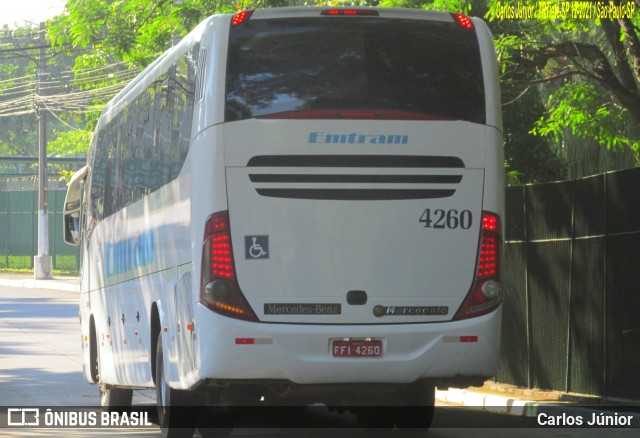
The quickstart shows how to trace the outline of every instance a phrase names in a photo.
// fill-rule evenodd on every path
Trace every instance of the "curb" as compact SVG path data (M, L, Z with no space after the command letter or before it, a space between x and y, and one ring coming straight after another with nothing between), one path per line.
M542 406L552 406L559 407L564 402L545 402L523 399L500 395L483 393L464 389L450 388L447 390L436 390L436 399L442 402L454 404L483 411L522 416L536 416L538 408Z
M50 279L46 280L24 279L4 279L0 278L0 286L9 287L35 289L47 289L79 293L79 280L70 280Z

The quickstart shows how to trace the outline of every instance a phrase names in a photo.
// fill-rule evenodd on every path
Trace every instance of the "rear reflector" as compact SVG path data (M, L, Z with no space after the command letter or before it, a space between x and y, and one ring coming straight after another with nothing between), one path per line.
M379 16L378 11L369 9L330 9L321 11L321 15L326 16Z
M235 344L238 345L268 345L273 344L273 339L271 338L235 338Z
M478 341L478 336L472 335L469 335L465 336L443 336L442 340L446 343L477 343Z

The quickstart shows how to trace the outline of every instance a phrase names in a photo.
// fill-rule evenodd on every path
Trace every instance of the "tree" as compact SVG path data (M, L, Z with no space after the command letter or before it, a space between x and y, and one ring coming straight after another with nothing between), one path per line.
M487 2L456 0L434 1L435 8L455 10L483 17L488 20L494 36L502 73L501 80L505 112L505 134L507 158L512 168L518 170L525 181L539 181L562 176L568 162L554 157L553 149L564 152L564 145L575 143L574 139L580 139L585 143L596 143L611 150L633 150L637 158L640 145L640 45L638 38L638 27L640 16L635 10L640 1L589 2L492 0ZM538 140L526 134L523 130L530 131Z
M115 62L124 60L131 66L144 67L171 46L173 40L184 36L206 17L216 13L260 7L288 6L288 0L252 0L248 1L214 0L68 0L65 6L65 12L51 23L49 33L54 45L70 44L74 46L92 47L92 54L87 55L79 62L87 62L88 58L94 57L103 62Z
M532 131L535 135L552 136L558 143L568 134L586 139L593 139L606 148L631 148L637 152L640 147L640 41L637 34L640 17L635 11L636 5L640 6L640 0L624 2L618 1L564 2L560 1L542 2L530 1L504 2L490 1L487 16L502 31L496 34L498 47L503 50L504 82L530 86L534 89L536 84L544 84L543 92L547 94L546 114L537 120ZM516 19L517 15L530 12L529 19Z
M566 173L566 161L560 158L546 137L533 135L530 131L545 110L540 92L526 84L501 80L503 108L503 122L505 146L505 156L507 171L507 180L510 185L521 183L542 182L562 179ZM429 2L418 0L384 0L382 5L392 7L415 7L434 10L464 13L468 15L484 17L489 10L488 2L463 0L437 0ZM495 36L502 35L496 42L496 46L503 76L509 72L509 51L514 39L519 38L514 24L496 20L489 23Z
M40 33L39 28L26 26L16 29L9 29L6 25L0 32L0 122L0 155L22 155L33 156L38 154L38 122L35 109L39 103L47 105L52 103L39 97L46 95L55 95L68 89L67 81L70 76L70 69L77 54L66 50L58 51L47 50L46 55L48 76L40 81L37 76L37 64L40 57L38 44ZM56 131L67 130L70 123L75 123L70 116L66 121L59 120L56 116L49 119L46 133L49 138L55 137Z

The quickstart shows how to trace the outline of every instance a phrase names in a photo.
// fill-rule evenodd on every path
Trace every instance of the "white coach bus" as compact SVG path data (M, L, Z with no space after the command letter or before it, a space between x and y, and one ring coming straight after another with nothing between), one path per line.
M435 386L478 384L497 372L501 313L500 257L504 186L501 112L496 56L490 32L482 20L454 14L413 10L374 9L281 8L212 16L148 67L106 106L93 135L86 166L73 177L65 203L66 240L82 247L80 310L85 379L100 386L102 404L110 409L131 405L132 389L157 387L160 424L167 435L230 424L235 406L320 403L354 412L360 426L430 427ZM170 409L182 405L193 405L187 410Z

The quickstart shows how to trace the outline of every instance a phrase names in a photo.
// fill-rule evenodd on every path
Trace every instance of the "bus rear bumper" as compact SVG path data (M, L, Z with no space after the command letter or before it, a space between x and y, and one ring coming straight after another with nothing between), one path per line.
M198 304L197 312L196 345L197 380L248 380L255 381L284 380L299 384L368 383L410 383L422 379L447 379L468 376L495 376L498 366L499 344L498 340L501 317L501 309L480 317L461 321L424 324L368 325L312 325L253 323L225 318ZM331 346L332 339L381 339L383 348L381 357L334 357Z

